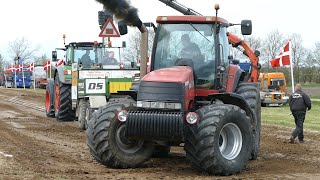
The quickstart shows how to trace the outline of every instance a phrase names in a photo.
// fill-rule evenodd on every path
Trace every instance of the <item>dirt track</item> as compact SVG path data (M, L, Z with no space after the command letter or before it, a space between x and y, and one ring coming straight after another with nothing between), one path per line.
M17 91L13 89L4 89L0 88L0 179L216 179L264 179L268 178L277 179L290 179L294 178L303 179L307 178L314 179L320 179L320 173L319 169L320 159L320 150L319 146L320 142L320 137L318 133L306 132L306 142L303 144L288 144L287 140L290 134L291 129L263 125L262 130L262 138L260 154L258 160L251 161L246 169L238 175L227 177L212 177L200 172L193 170L185 159L183 148L173 148L169 158L159 159L152 159L146 163L143 167L136 169L111 169L101 165L92 158L85 143L85 133L78 129L77 122L57 122L55 119L46 117L44 112L40 111L44 105L44 95L31 92ZM31 109L13 102L17 99L19 99L28 104L32 103L39 108Z

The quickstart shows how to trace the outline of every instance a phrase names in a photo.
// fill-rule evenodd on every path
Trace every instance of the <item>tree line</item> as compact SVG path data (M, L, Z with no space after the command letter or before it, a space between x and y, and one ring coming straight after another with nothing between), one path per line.
M290 39L291 41L291 57L293 68L294 80L298 83L320 83L320 77L317 73L319 72L320 68L320 42L316 42L311 48L307 48L303 46L303 40L301 35L296 33L286 36L277 30L273 30L273 31L267 34L264 38L254 37L255 36L242 37L251 47L254 50L259 50L260 52L259 60L261 65L261 72L283 72L286 77L287 84L291 84L291 79L290 66L286 66L277 68L271 68L270 60L274 59L283 49ZM238 53L234 53L236 57L244 57Z
M273 30L264 37L244 36L239 35L236 29L231 29L231 32L240 36L250 45L253 50L259 50L260 52L259 60L261 65L261 72L282 72L285 74L287 83L291 84L290 66L275 68L271 68L270 64L270 60L274 59L281 51L287 42L291 40L292 59L295 82L304 83L320 83L320 77L318 73L320 69L320 41L315 43L312 48L307 48L303 46L303 40L301 35L296 33L286 36L277 30ZM10 55L10 59L4 59L0 53L0 70L7 66L18 63L15 57L20 57L24 64L35 62L35 64L42 64L48 59L45 54L39 57L35 57L35 53L39 51L39 48L34 48L30 42L25 38L19 38L14 41L10 42L8 52ZM135 31L129 35L127 46L122 55L123 59L130 62L135 61L135 62L139 61L140 55L140 32ZM149 54L150 56L154 37L155 35L153 30L149 30ZM231 48L231 53L236 58L245 58L240 51Z

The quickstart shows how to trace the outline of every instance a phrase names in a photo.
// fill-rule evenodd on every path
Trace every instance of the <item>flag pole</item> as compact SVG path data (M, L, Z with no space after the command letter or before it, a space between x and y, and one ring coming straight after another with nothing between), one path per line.
M293 68L292 56L291 45L291 40L289 40L289 52L290 56L289 54L290 64L291 73L292 87L292 93L294 93L294 83Z
M14 69L15 73L15 88L17 88L16 81L16 65L15 67L15 71Z
M49 70L50 78L51 80L51 60L49 60L49 64L48 68Z
M23 84L24 90L25 88L25 84L24 73L23 64L21 64L22 66L22 72Z
M33 71L34 83L33 81L34 85L33 83L34 89L35 91L36 86L35 88L36 83L35 80L36 82L35 73L34 63L33 66Z

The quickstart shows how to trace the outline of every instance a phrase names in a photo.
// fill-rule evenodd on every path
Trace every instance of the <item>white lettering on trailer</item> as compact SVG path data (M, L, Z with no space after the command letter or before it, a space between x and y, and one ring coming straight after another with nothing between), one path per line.
M137 70L105 70L101 71L87 70L89 71L84 70L83 71L79 71L79 79L97 78L131 78L136 74L140 72Z
M101 94L105 93L106 89L106 86L105 79L86 79L86 84L85 82L86 88L86 94Z

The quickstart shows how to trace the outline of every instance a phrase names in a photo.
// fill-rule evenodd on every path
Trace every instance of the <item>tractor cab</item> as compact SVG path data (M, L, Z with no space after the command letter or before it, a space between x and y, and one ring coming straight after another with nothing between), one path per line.
M215 24L215 17L210 17L194 16L191 21L187 16L176 16L174 17L160 17L156 20L159 24L154 42L151 70L157 70L162 68L166 68L174 66L190 66L194 72L195 84L199 88L215 89L214 82L218 78L217 74L218 72L216 67L227 68L229 63L228 57L229 49L227 33L226 29L228 22L220 18L218 20L218 24Z

